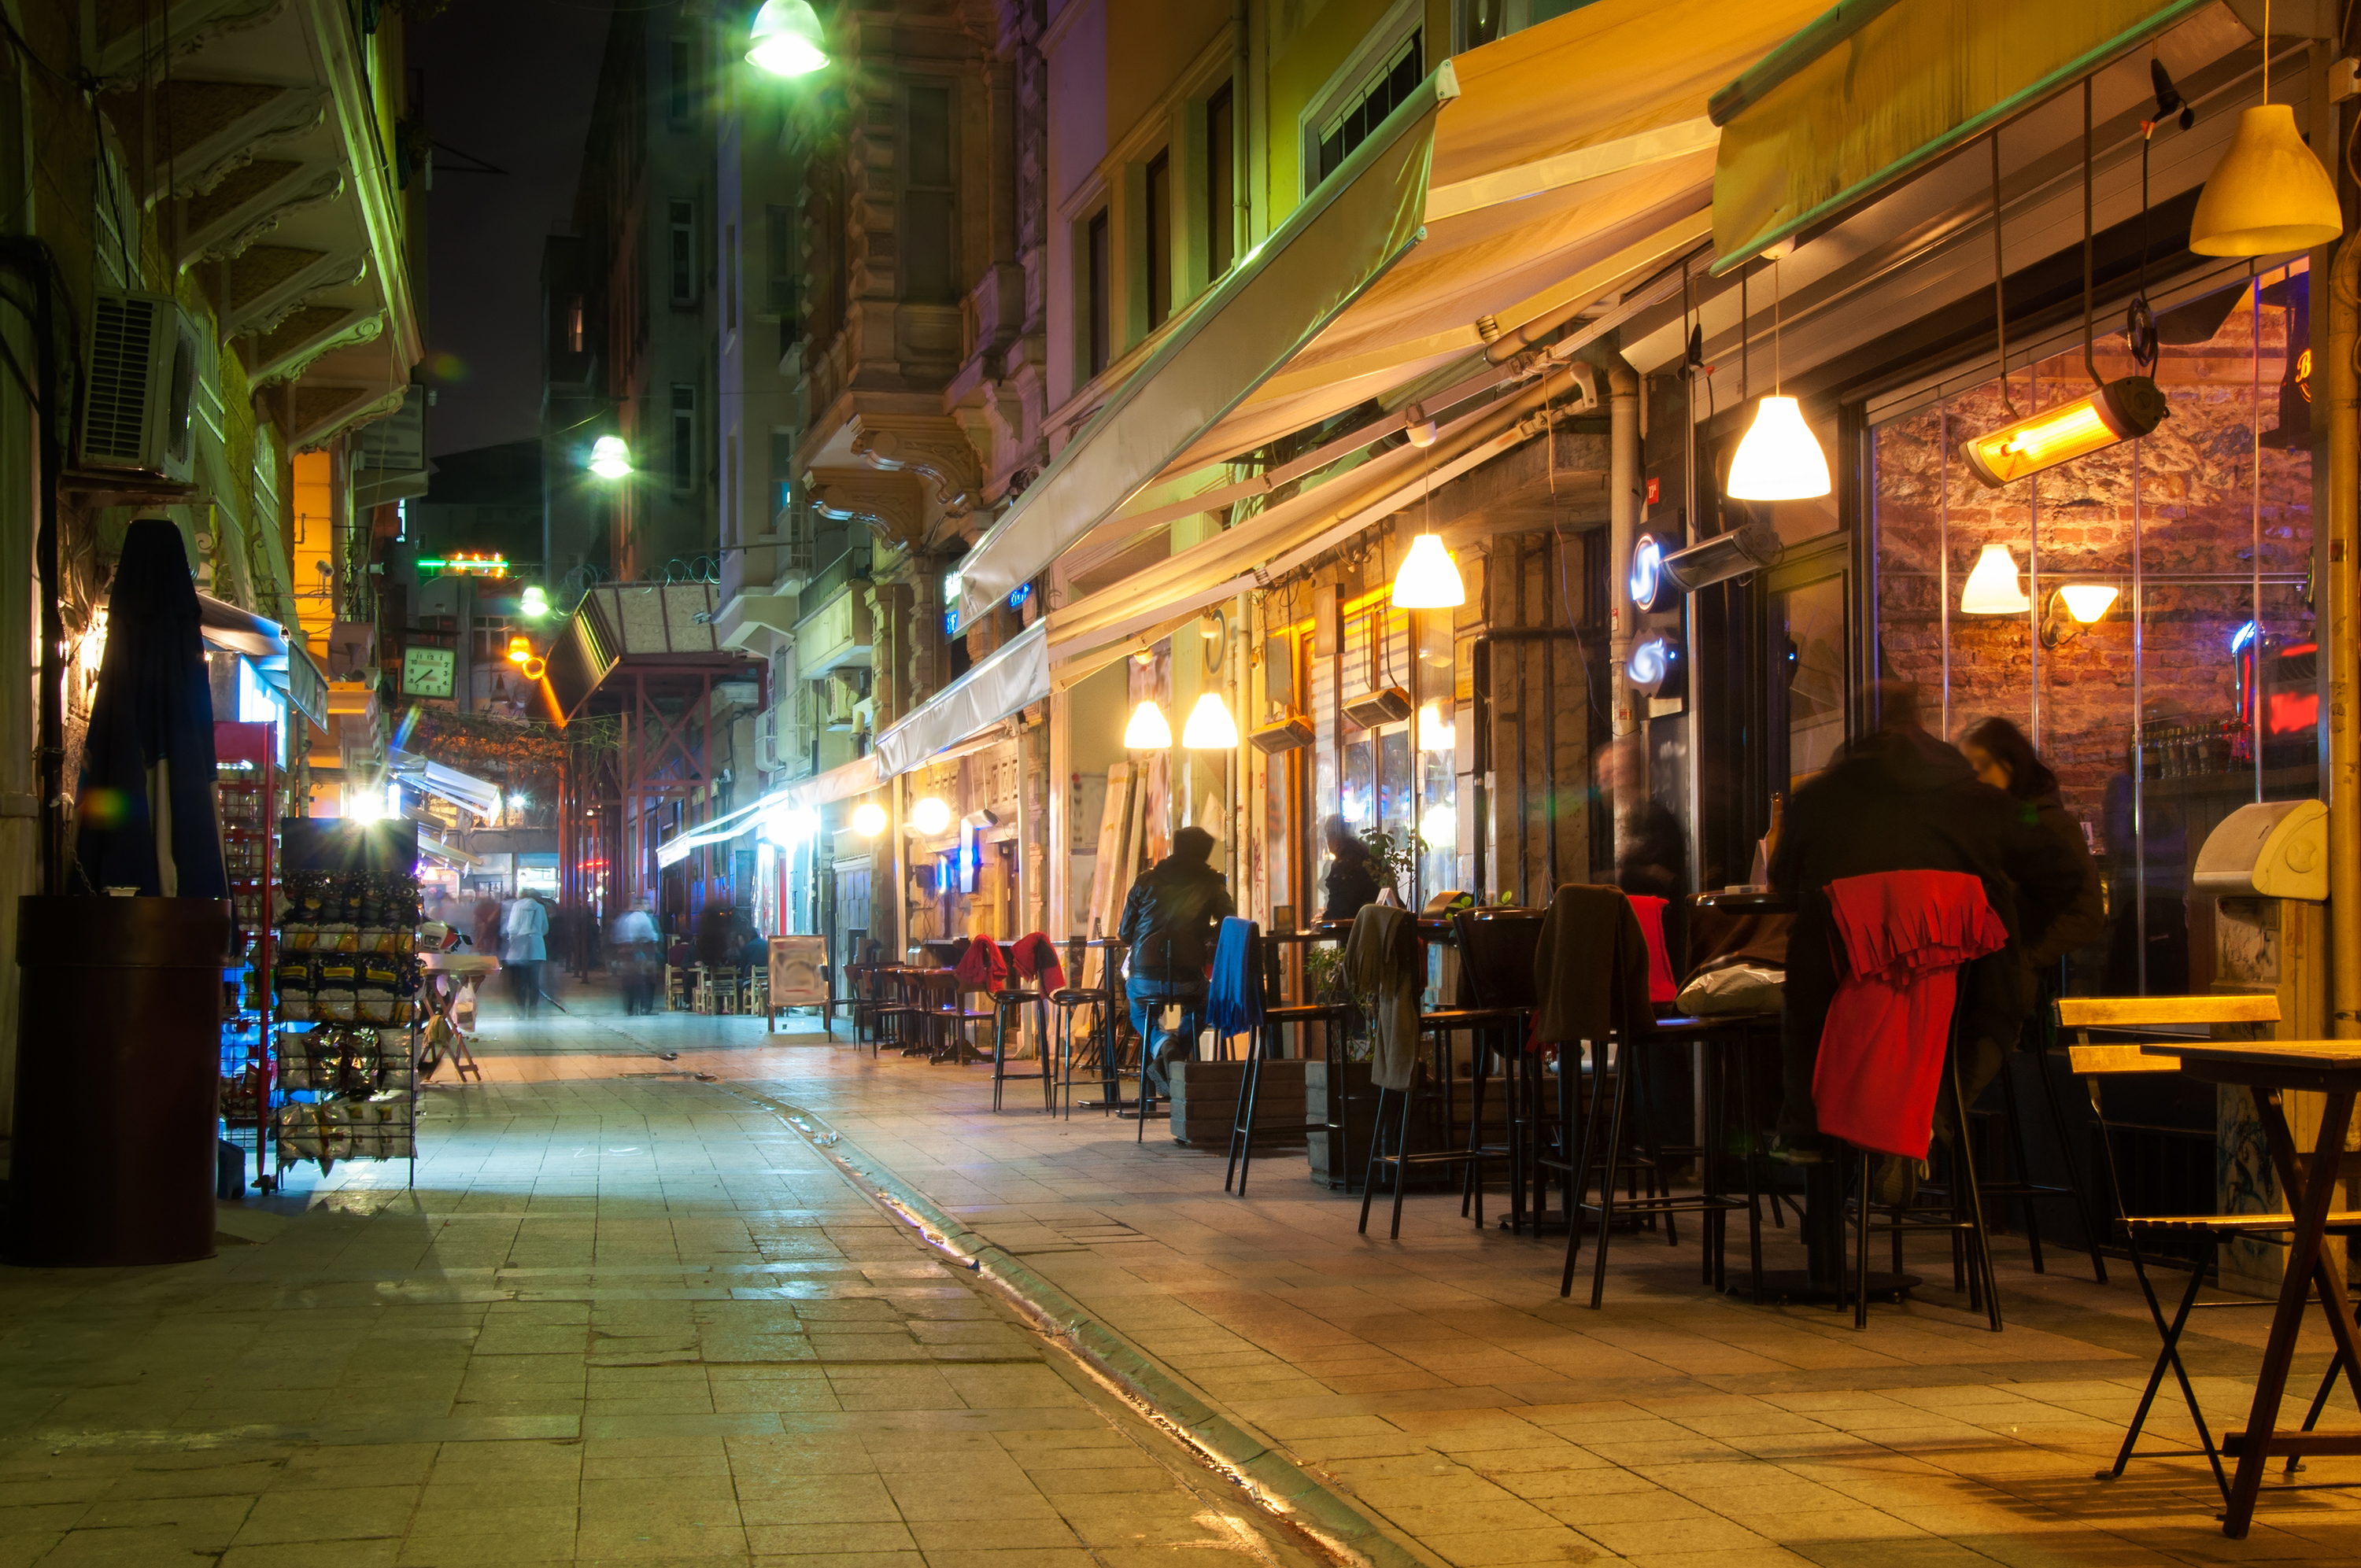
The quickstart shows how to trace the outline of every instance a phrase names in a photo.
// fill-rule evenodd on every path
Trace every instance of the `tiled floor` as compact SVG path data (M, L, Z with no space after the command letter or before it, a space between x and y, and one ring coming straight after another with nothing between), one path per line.
M1760 1307L1702 1289L1695 1243L1619 1242L1603 1311L1558 1298L1559 1245L1474 1230L1451 1197L1411 1197L1400 1242L1355 1234L1356 1201L1310 1186L1300 1154L1258 1166L1251 1201L1224 1196L1221 1160L1092 1116L1051 1123L1036 1111L991 1115L983 1071L802 1048L722 1052L681 1062L730 1078L757 1076L1043 1274L1207 1398L1444 1563L1475 1565L1625 1558L1639 1564L1813 1563L1841 1568L1965 1563L2349 1562L2361 1543L2361 1494L2269 1483L2250 1539L2225 1541L2213 1519L2219 1498L2201 1459L2139 1460L2121 1481L2101 1483L2154 1354L2155 1334L2125 1265L2107 1288L2092 1283L2086 1258L2052 1250L2044 1276L2010 1243L2000 1267L2009 1326L1995 1336L1946 1288L1875 1310L1866 1333L1822 1307ZM2215 1431L2242 1426L2268 1311L2202 1313L2187 1348ZM2169 1387L2150 1421L2151 1447L2180 1447L2190 1426ZM2324 1332L2309 1337L2293 1387L2307 1397L2328 1362ZM2361 1461L2314 1459L2296 1482L2361 1481ZM1941 1242L1913 1255L1931 1283L1949 1285ZM1801 1264L1792 1230L1773 1234L1773 1264ZM2327 1422L2354 1419L2341 1393Z
M947 1266L766 1111L641 1053L590 1078L430 1089L414 1192L405 1166L340 1165L325 1183L260 1206L262 1240L186 1267L87 1272L0 1270L0 1567L207 1563L227 1568L448 1568L499 1563L1119 1564L1208 1552L1276 1564L1315 1561L1170 1440L1121 1407L960 1270Z
M279 1237L193 1268L101 1276L0 1275L0 1563L419 1563L811 1560L1115 1563L1205 1549L1291 1561L1205 1473L1093 1394L958 1273L942 1268L733 1083L800 1106L1057 1284L1206 1398L1440 1563L1819 1564L2349 1563L2361 1544L2361 1494L2269 1486L2251 1539L2224 1541L2202 1461L2154 1459L2100 1484L2153 1351L2153 1332L2127 1278L2100 1289L2070 1255L2042 1277L2004 1257L2008 1330L1993 1336L1945 1290L1877 1311L1866 1334L1821 1308L1755 1306L1703 1291L1693 1241L1620 1244L1603 1312L1556 1297L1557 1247L1473 1230L1449 1198L1412 1196L1400 1243L1354 1234L1356 1201L1310 1186L1300 1156L1270 1156L1247 1202L1222 1195L1220 1160L1096 1118L990 1113L986 1075L763 1035L759 1021L599 1016L589 998L574 1019L488 1023L488 1084L431 1088L417 1196L379 1186L400 1168L345 1166ZM2190 1342L2216 1424L2239 1425L2265 1313L2205 1314ZM2361 1462L2316 1459L2299 1480L2361 1480ZM2169 1394L2150 1429L2167 1444L2187 1436ZM2295 1385L2308 1393L2327 1356L2309 1343Z

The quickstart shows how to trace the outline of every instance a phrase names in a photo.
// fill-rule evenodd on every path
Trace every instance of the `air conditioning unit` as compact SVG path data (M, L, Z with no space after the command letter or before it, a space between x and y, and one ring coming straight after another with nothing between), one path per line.
M86 360L88 384L82 406L77 459L81 466L96 469L140 472L177 483L192 478L194 460L192 407L201 350L195 324L175 300L162 295L101 291L93 302Z
M759 771L766 773L782 771L778 752L777 713L774 707L763 710L757 715L755 733L756 764Z

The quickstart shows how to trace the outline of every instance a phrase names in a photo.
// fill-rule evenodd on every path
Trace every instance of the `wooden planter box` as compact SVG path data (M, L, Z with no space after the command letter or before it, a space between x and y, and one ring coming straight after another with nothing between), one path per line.
M1237 1098L1246 1063L1238 1060L1222 1061L1184 1060L1172 1065L1171 1134L1175 1142L1190 1147L1226 1148L1237 1107ZM1293 1059L1271 1059L1262 1063L1255 1117L1259 1129L1280 1127L1300 1128L1306 1120L1306 1069L1323 1066ZM1257 1153L1286 1147L1285 1139L1267 1134L1257 1138Z

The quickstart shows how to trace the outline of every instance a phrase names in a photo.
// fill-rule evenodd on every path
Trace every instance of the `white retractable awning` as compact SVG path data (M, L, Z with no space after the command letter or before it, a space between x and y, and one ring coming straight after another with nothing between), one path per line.
M881 781L904 773L1049 695L1049 623L1038 620L875 738L874 754Z
M1168 485L1377 399L1408 399L1422 379L1470 361L1512 357L1523 340L1660 269L1708 235L1717 134L1707 115L1712 93L1815 16L1823 0L1601 0L1453 59L1191 312L961 564L963 619L980 613L1160 480Z
M395 749L390 754L390 769L401 783L438 795L489 821L499 815L500 793L500 786L418 755Z
M758 828L764 818L775 813L818 806L875 789L882 784L874 755L869 755L771 792L751 806L743 806L674 838L659 848L659 866L670 866L698 848L724 842Z

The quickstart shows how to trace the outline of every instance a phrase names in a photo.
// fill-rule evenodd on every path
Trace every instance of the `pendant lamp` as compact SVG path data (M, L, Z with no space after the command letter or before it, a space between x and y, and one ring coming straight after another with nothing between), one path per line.
M1828 496L1832 488L1825 455L1802 416L1798 400L1778 393L1779 300L1776 260L1774 257L1774 393L1760 400L1757 413L1732 462L1726 493L1733 499L1763 501L1801 499Z
M1238 733L1235 721L1219 696L1213 692L1205 692L1199 699L1184 726L1181 741L1184 748L1191 750L1234 750L1238 745Z
M864 838L873 839L884 832L888 824L888 817L884 808L875 802L866 802L855 808L851 817L851 828Z
M917 833L928 837L939 836L948 829L952 819L950 806L939 797L929 795L917 801L911 808L909 818L910 825Z
M1172 737L1169 723L1159 706L1152 700L1143 700L1131 715L1124 732L1124 744L1126 749L1137 751L1169 750L1172 744Z
M2192 216L2190 249L2199 254L2231 257L2272 255L2303 250L2334 242L2343 231L2340 207L2330 175L2299 134L2290 105L2268 103L2243 110L2234 138L2206 181Z
M1394 608L1404 609L1433 609L1458 607L1465 603L1465 587L1453 561L1438 535L1425 532L1415 538L1393 582L1390 599Z
M2030 606L2030 600L2019 587L2017 568L2007 547L1999 543L1985 544L1961 594L1960 609L1965 614L1992 615L2024 613Z
M2306 249L2334 242L2343 232L2342 210L2331 178L2297 130L2291 107L2269 102L2270 19L2268 0L2265 0L2262 36L2262 104L2243 111L2233 140L2207 180L2192 216L2190 250L2202 255L2262 256Z

